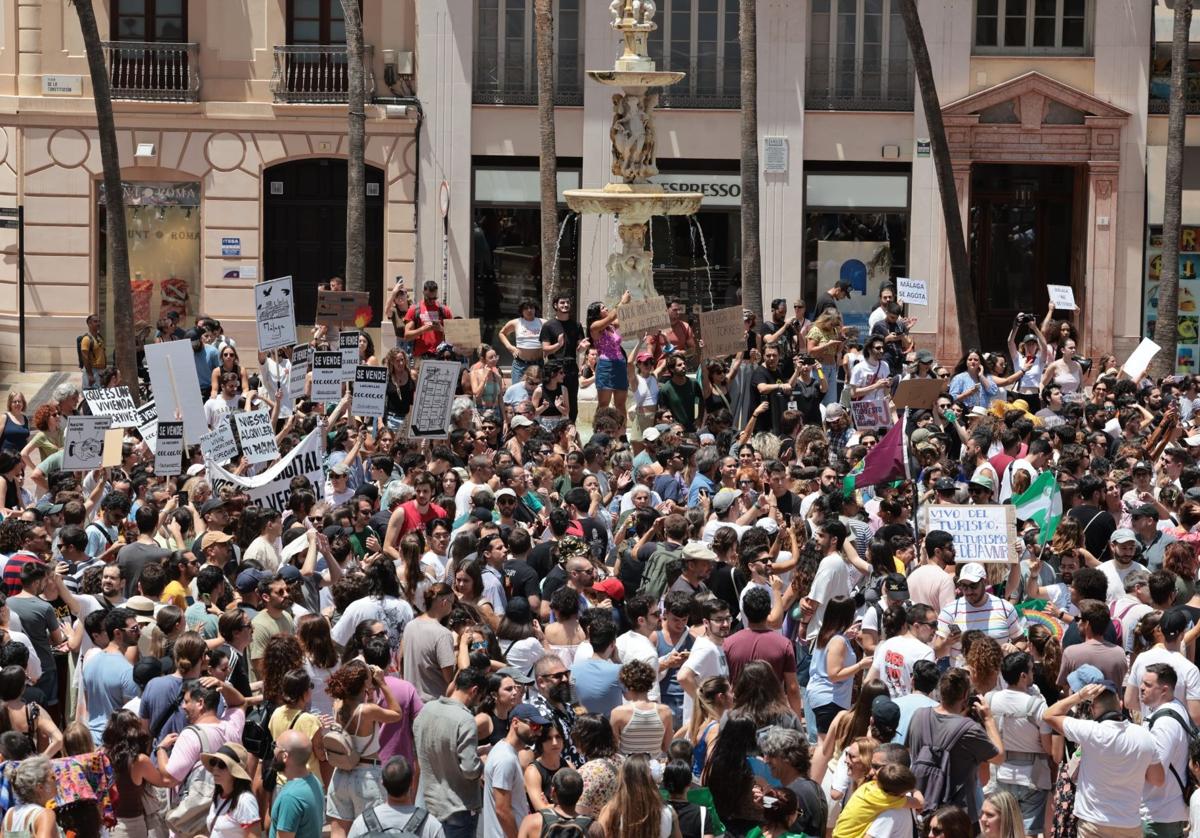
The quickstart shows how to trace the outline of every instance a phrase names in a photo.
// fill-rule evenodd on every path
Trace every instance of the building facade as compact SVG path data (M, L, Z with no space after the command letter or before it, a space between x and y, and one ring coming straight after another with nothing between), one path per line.
M293 274L301 292L339 273L344 250L345 70L339 0L254 0L232 5L179 0L94 0L115 93L127 195L137 319L152 322L165 307L213 314L252 346L249 287L256 279ZM1048 283L1073 287L1084 352L1129 351L1142 335L1146 297L1152 296L1155 200L1166 119L1152 96L1162 73L1162 9L1094 0L922 0L920 8L949 136L985 343L998 349L1018 311L1046 311ZM368 108L368 280L378 301L395 276L442 279L453 311L481 319L487 341L526 295L538 297L545 272L556 271L583 308L605 290L604 263L615 241L611 218L574 216L560 205L557 253L540 253L533 0L362 0L375 100ZM947 360L960 352L935 174L902 21L891 0L757 0L762 297L812 300L841 274L851 277L865 307L888 276L927 280L928 306L909 306L923 340ZM26 207L26 313L39 324L26 338L30 366L68 366L87 310L108 313L100 165L86 64L73 7L58 0L12 0L0 6L0 205ZM651 50L661 69L685 70L688 78L661 93L658 116L658 183L706 195L697 218L653 219L650 233L657 289L701 309L738 304L740 284L740 152L738 0L660 0ZM609 182L611 93L584 71L610 68L618 48L607 1L555 0L556 134L560 190ZM15 363L17 294L15 231L0 229L0 364ZM311 321L311 300L297 314Z

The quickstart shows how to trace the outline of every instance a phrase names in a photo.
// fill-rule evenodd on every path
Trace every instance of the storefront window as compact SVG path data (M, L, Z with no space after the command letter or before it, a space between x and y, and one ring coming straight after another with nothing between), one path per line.
M1178 262L1177 336L1176 373L1190 375L1200 371L1200 227L1186 226L1181 228ZM1163 237L1161 226L1150 226L1146 250L1146 272L1143 295L1143 312L1144 336L1153 338L1158 314L1158 291L1161 274Z
M199 183L123 183L135 329L140 324L148 324L153 331L159 317L176 310L184 324L198 313L201 281L201 242L200 187ZM114 300L108 274L104 191L101 183L100 196L100 278L99 308L106 336L114 336L113 322Z

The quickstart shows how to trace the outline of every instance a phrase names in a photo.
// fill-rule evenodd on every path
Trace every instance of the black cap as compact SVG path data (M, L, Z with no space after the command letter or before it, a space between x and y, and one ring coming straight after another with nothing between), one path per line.
M1180 608L1172 608L1163 613L1158 626L1166 639L1171 640L1178 637L1192 627L1193 623L1187 612Z
M200 510L202 516L207 514L212 511L225 507L225 502L222 498L214 496L205 501Z
M884 584L887 594L891 596L897 596L902 595L902 598L907 598L909 588L905 576L899 573L890 573L886 576Z
M1158 509L1152 504L1144 503L1135 506L1129 510L1131 517L1151 517L1155 519L1159 517Z
M935 484L935 490L940 493L956 492L958 488L956 481L952 478L948 477L940 477Z

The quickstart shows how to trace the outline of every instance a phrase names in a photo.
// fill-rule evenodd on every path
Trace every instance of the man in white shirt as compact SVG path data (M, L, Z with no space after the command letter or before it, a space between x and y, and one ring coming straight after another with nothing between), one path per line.
M205 419L210 430L215 429L220 418L228 413L232 413L237 410L240 397L238 392L241 382L240 376L236 373L230 372L221 373L219 381L219 388L204 404Z
M718 675L728 677L729 669L722 647L732 625L732 619L728 605L721 600L716 598L704 601L701 607L703 612L705 632L704 636L697 638L686 661L681 665L677 673L677 681L684 690L683 707L683 725L687 725L690 720L698 687L705 678Z
M886 684L892 697L896 698L909 694L912 684L913 665L919 660L936 661L935 652L929 644L934 637L937 625L936 614L931 607L922 603L913 603L906 610L907 633L883 640L874 650L874 662L866 678L867 682L879 677Z
M1176 670L1166 663L1154 663L1147 668L1138 687L1142 707L1151 714L1143 720L1143 725L1153 738L1157 759L1168 775L1162 785L1145 784L1142 795L1144 818L1148 823L1146 834L1159 836L1182 835L1188 819L1187 778L1191 731L1187 722L1187 712L1175 696L1178 688Z
M880 403L884 403L891 388L891 373L888 363L884 359L885 343L882 337L872 335L864 347L865 358L855 365L851 372L850 385L852 399L863 400Z
M1033 658L1026 652L1013 652L1003 658L1001 672L1006 688L995 690L986 697L1000 731L1006 756L1005 761L995 767L993 777L999 789L1013 794L1020 806L1027 835L1042 834L1046 800L1053 783L1050 759L1052 734L1050 727L1042 721L1046 708L1045 700L1033 684L1034 672Z
M1102 571L1109 580L1107 599L1110 604L1120 598L1125 592L1124 581L1127 575L1136 570L1147 570L1145 566L1135 560L1138 552L1138 545L1136 535L1131 529L1117 528L1110 537L1110 548L1113 558L1100 564L1098 569Z
M1012 461L1001 476L1000 503L1008 502L1012 496L1012 475L1017 471L1023 471L1029 475L1031 483L1046 468L1050 465L1053 454L1053 450L1050 442L1044 439L1034 439L1029 444L1028 451L1026 457Z
M860 574L855 572L846 553L849 534L848 528L838 520L824 522L817 531L816 538L819 549L824 556L819 565L808 595L801 602L802 620L807 621L806 639L813 640L819 632L829 600L836 596L849 596L851 588L851 573L857 579Z
M475 455L469 460L470 478L460 486L455 495L455 509L459 520L465 520L473 505L472 501L473 493L480 488L490 488L488 481L493 473L492 461L490 457L483 455Z
M1188 716L1195 725L1200 718L1200 669L1181 652L1183 635L1192 625L1189 615L1183 609L1175 608L1163 613L1153 634L1155 645L1137 655L1126 678L1124 694L1126 706L1131 709L1139 706L1139 693L1148 670L1158 664L1165 664L1174 671L1174 700L1186 706ZM1153 711L1143 699L1140 704L1142 719L1148 718Z
M1123 582L1124 594L1110 604L1110 611L1115 621L1120 624L1125 652L1131 653L1138 623L1145 615L1155 610L1151 602L1149 583L1149 575L1147 571L1134 569L1125 576Z
M653 636L661 626L661 614L657 598L644 594L639 594L626 599L625 612L628 623L632 626L630 630L618 636L616 640L617 655L620 663L625 664L632 660L640 660L648 664L656 673L660 673L683 662L683 656L675 652L667 660L673 658L674 662L669 667L661 664ZM648 695L649 701L659 701L660 690L657 677Z

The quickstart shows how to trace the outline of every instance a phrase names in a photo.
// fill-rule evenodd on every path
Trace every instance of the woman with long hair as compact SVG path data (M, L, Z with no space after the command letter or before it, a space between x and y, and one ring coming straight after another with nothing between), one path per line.
M32 499L28 492L23 488L25 465L21 455L11 451L0 451L0 503L4 517L19 514L31 503Z
M304 659L303 648L294 636L280 634L269 639L265 647L262 668L262 694L265 700L273 704L278 705L287 703L283 688L283 680L287 673L296 669L303 669Z
M572 733L573 743L585 761L578 769L584 784L583 792L577 804L577 811L581 814L596 817L614 796L617 788L619 771L623 758L617 753L615 737L608 718L595 713L587 713L577 718Z
M248 370L240 366L240 360L236 348L231 344L226 343L220 350L220 365L211 372L211 392L215 393L219 391L221 376L226 373L233 373L237 375L240 383L237 392L239 394L247 392L250 388L248 378Z
M828 733L819 744L813 756L812 778L820 783L824 779L830 764L835 764L842 757L843 751L855 740L865 736L870 732L872 716L871 712L873 700L880 696L890 696L889 688L882 680L874 679L862 684L858 696L851 709L840 712L830 726Z
M928 820L926 826L926 838L974 838L974 827L968 814L962 808L947 805L935 810Z
M761 660L752 660L743 666L734 684L733 692L734 698L732 710L753 719L758 729L772 726L799 729L802 725L788 704L782 685L769 664Z
M1023 818L1020 807L1015 797L1007 791L1000 791L987 795L984 799L980 812L980 825L982 838L1026 838Z
M363 365L378 365L373 339L367 330L359 331L358 340L358 364Z
M117 798L114 807L117 824L109 833L112 838L139 838L148 834L148 830L158 825L158 815L161 810L159 799L148 786L165 789L176 785L171 777L163 775L150 755L151 738L138 715L128 710L120 709L112 714L102 734L102 747L113 768Z
M427 575L421 566L421 556L425 553L423 537L418 531L412 531L402 537L399 544L400 558L394 562L395 570L400 580L400 589L404 598L416 612L422 611L426 593L431 585L438 580ZM453 473L448 470L447 475Z
M511 722L510 713L521 702L524 692L523 686L516 683L512 676L493 673L488 675L486 688L480 693L480 698L471 709L475 715L479 745L493 745L507 737Z
M294 730L310 741L312 748L308 762L308 769L314 775L327 779L329 769L325 762L325 754L321 739L322 725L317 715L310 711L314 688L313 681L304 669L297 667L287 672L281 680L280 690L283 703L275 708L269 719L268 727L272 737L276 739L288 730ZM287 782L282 771L282 765L277 764L276 788Z
M853 599L843 596L835 596L828 602L820 631L817 636L810 666L810 681L805 698L811 705L816 719L819 743L823 742L836 716L851 707L854 678L861 671L868 671L874 660L869 655L858 661L849 638L845 633L854 622L856 606Z
M561 729L555 721L542 728L541 734L533 749L534 760L524 769L525 788L531 804L531 811L539 812L552 806L550 798L551 782L555 774L566 765L563 754L565 740Z
M673 732L673 721L671 709L665 704L649 700L648 693L657 681L658 672L643 660L630 659L620 668L619 677L623 688L625 703L611 711L610 718L620 753L627 757L634 754L647 754L657 760L665 754L670 745Z
M250 756L239 742L228 742L214 752L201 754L201 758L211 774L214 782L213 799L206 822L208 829L207 838L255 838L261 834L262 818L257 800L252 790L251 777L246 768Z
M388 371L388 378L383 425L395 431L404 425L411 408L415 391L415 378L409 364L408 354L402 348L396 347L389 350L385 358L385 365Z
M337 670L326 685L327 692L336 700L334 718L349 738L354 752L360 755L358 764L352 769L335 768L329 783L326 799L326 812L333 838L345 838L354 820L368 807L387 795L382 786L379 759L379 738L381 725L402 721L403 715L392 691L386 687L383 671L378 667L371 667L360 661L351 661ZM387 706L381 706L374 700L376 696L382 696Z
M382 622L386 626L394 657L399 658L399 651L404 628L414 617L413 607L402 597L400 584L393 562L381 556L365 564L365 574L368 585L368 596L352 603L332 629L331 636L336 643L345 646L357 626L364 620L374 620Z
M697 688L697 693L692 715L687 726L678 735L686 739L693 745L693 773L699 778L704 768L710 751L718 735L720 723L733 705L734 698L728 680L723 676L711 676L701 681Z
M1077 346L1075 338L1068 338L1061 343L1062 351L1060 357L1047 366L1042 378L1041 385L1043 389L1052 384L1059 387L1065 397L1078 392L1082 392L1086 375L1076 353Z
M0 702L0 732L15 731L25 736L30 741L31 751L52 758L62 749L63 735L48 713L37 702L26 702L23 698L27 676L25 667L16 665L9 665L0 670Z
M596 374L597 404L602 408L612 403L620 415L624 416L629 384L626 357L621 345L622 339L619 320L620 306L632 301L631 292L626 289L617 305L610 308L602 302L592 302L587 309L586 322L588 337L598 351Z
M1030 646L1029 651L1034 660L1034 683L1045 698L1048 704L1052 704L1061 699L1061 689L1057 685L1057 676L1061 667L1062 646L1047 627L1031 622L1028 631Z
M999 642L982 632L973 630L963 633L961 642L966 668L970 674L972 689L979 695L985 695L995 689L997 685L1003 656Z
M486 622L493 631L500 625L500 616L496 614L491 602L483 596L482 563L479 559L458 563L454 573L453 585L459 604L478 617L478 622Z
M296 637L304 653L304 669L312 682L312 702L309 708L315 714L328 716L332 715L333 703L324 690L327 682L338 663L337 652L330 634L329 622L322 614L305 614L296 621Z
M174 645L182 634L186 631L185 612L176 605L164 605L157 610L153 622L139 639L138 646L140 656L158 657L173 656Z
M479 361L470 371L471 391L477 407L480 411L491 410L500 411L504 389L503 382L503 375L500 369L498 353L491 345L483 344L477 350Z
M3 428L0 432L0 449L19 452L23 450L28 441L30 434L30 425L29 418L26 414L27 401L23 393L17 390L11 390L8 395L6 412Z
M37 451L42 462L62 448L65 428L65 422L56 403L48 402L38 407L31 420L35 432L20 452L20 456L29 468L33 468L32 452Z
M638 753L627 758L622 765L614 797L602 809L598 822L605 830L606 834L626 838L682 838L675 809L665 804L650 771L650 758L644 754Z
M949 394L953 400L968 410L973 407L988 408L993 401L1003 396L1002 391L990 377L984 367L982 353L976 349L969 349L955 368L955 375L952 379L949 388Z
M758 750L755 722L748 716L731 713L721 728L700 778L701 785L706 786L711 790L714 805L720 818L733 834L743 834L761 820L761 809L754 799L754 775L748 758Z
M503 658L509 666L527 674L531 673L534 665L547 651L545 636L533 613L528 600L524 597L514 596L508 600L505 613L496 630L496 637L501 646Z
M827 387L822 403L828 405L838 401L837 370L839 357L846 338L840 313L836 307L827 307L817 317L805 336L807 354L811 356L820 364L821 374L825 380Z

